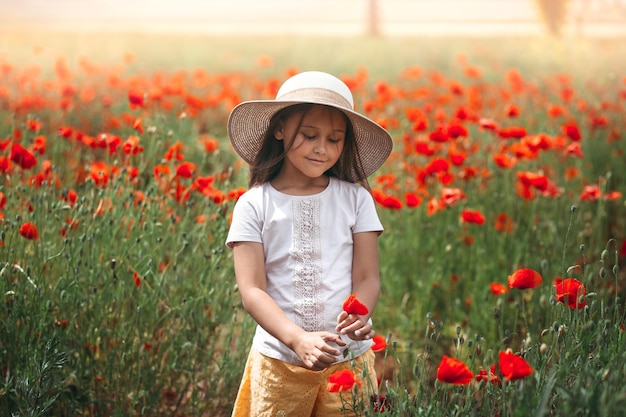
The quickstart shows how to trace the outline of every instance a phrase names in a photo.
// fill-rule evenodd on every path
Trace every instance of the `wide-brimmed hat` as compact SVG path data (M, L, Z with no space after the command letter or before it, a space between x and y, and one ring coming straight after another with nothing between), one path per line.
M366 177L376 171L385 161L392 151L393 143L391 135L377 123L354 110L354 103L352 93L346 84L336 77L325 72L313 71L308 71L297 74L286 80L280 88L274 100L255 100L242 102L231 111L228 122L228 132L231 143L234 149L247 163L252 164L261 148L264 136L270 124L272 116L282 109L295 104L308 103L327 105L335 108L343 112L351 123L359 153L362 166L362 170ZM359 180L357 173L353 172L349 175L351 180L355 181Z

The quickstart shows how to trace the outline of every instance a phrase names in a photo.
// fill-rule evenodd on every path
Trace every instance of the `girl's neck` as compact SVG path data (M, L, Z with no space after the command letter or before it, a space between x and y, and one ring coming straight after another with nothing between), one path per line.
M279 174L276 178L272 179L270 183L274 189L284 194L299 196L303 196L317 194L325 190L329 184L331 178L325 175L315 178L290 178L287 176Z

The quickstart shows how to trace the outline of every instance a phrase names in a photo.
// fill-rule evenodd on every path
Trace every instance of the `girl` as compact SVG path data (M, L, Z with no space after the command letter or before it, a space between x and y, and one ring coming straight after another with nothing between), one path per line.
M234 149L250 166L249 190L240 197L235 207L226 243L233 251L236 278L244 307L258 324L232 416L343 416L341 395L327 392L328 376L342 369L351 369L363 381L359 392L375 393L374 353L370 349L374 333L370 317L376 305L380 290L377 240L382 230L366 178L382 165L392 150L392 139L387 130L355 111L351 91L341 80L327 73L312 71L295 75L283 83L274 100L243 102L232 110L228 123L229 136ZM369 309L365 316L342 312L342 303L352 293Z

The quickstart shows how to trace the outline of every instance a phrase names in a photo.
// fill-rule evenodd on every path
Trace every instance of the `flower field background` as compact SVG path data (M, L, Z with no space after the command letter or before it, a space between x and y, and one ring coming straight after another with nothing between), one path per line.
M370 181L385 230L380 239L382 295L374 316L375 327L384 340L376 345L381 397L370 403L354 403L347 387L345 404L359 415L480 416L619 415L626 402L626 356L623 265L626 258L626 49L618 40L490 39L335 39L325 38L265 39L165 36L13 33L0 36L0 416L228 416L246 359L254 324L243 312L235 283L231 256L224 243L233 204L246 187L247 169L230 148L225 129L229 109L244 99L273 98L282 81L298 70L317 69L338 74L352 89L358 109L388 128L395 138L394 153Z

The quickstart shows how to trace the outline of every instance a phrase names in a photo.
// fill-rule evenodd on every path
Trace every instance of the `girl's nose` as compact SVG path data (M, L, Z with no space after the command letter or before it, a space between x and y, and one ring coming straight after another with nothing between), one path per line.
M321 139L317 141L316 142L314 148L314 152L321 154L325 154L326 152L326 141L322 139Z

